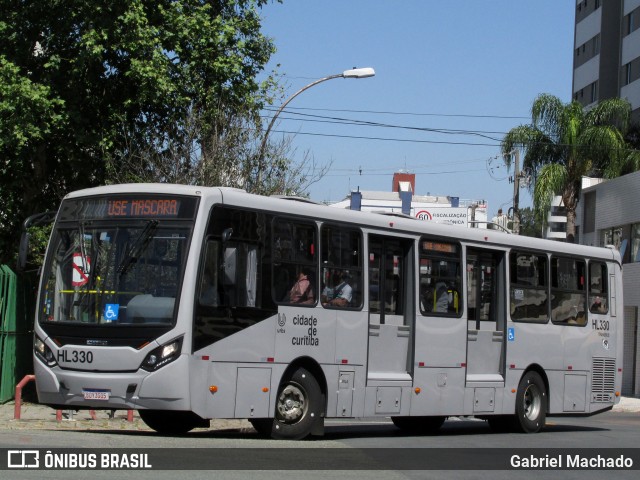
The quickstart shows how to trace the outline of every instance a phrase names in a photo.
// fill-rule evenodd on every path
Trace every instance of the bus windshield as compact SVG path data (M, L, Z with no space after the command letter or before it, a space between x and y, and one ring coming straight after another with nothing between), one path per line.
M50 247L51 257L44 275L44 291L40 318L43 323L54 322L94 325L171 325L174 321L175 302L186 256L190 227L173 225L169 222L156 219L139 219L122 222L102 222L96 225L90 220L82 220L72 223L68 222L57 228L52 238Z

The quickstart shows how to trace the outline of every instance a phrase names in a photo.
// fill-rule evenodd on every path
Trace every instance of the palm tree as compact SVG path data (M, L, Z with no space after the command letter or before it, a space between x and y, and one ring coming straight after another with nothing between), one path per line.
M524 153L523 170L528 170L533 177L532 188L534 206L537 215L541 217L547 213L554 195L560 195L567 212L567 240L572 241L575 236L576 209L578 204L583 176L601 176L608 178L619 176L621 172L637 170L640 165L639 151L628 149L624 136L628 130L632 107L625 99L606 99L587 111L578 101L564 104L556 96L541 93L532 103L532 124L518 126L509 131L501 142L501 149L509 168L511 163L511 153L516 149L521 149Z

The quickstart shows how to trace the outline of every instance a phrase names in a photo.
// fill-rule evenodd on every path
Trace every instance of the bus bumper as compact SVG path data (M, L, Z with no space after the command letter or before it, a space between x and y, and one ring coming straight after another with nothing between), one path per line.
M34 359L34 370L36 378L36 387L39 403L65 408L92 409L143 409L190 410L187 361L184 355L156 372L139 371L122 373L114 372L93 372L64 370L57 367L49 368L36 357ZM168 394L176 395L171 398Z

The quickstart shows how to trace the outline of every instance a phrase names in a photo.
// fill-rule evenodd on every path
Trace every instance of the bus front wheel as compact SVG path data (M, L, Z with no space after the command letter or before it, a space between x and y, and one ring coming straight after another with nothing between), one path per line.
M275 417L271 434L272 438L296 440L305 438L313 432L318 422L323 422L323 396L318 382L310 372L303 368L298 368L290 377L281 384L276 401Z
M547 395L545 385L542 379L538 373L534 371L530 371L523 376L518 387L516 401L516 426L521 432L528 433L537 433L544 427L546 418Z

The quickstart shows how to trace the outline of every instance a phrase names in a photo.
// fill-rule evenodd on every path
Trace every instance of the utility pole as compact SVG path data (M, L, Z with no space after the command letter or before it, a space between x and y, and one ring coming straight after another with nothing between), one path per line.
M518 235L519 235L520 229L519 199L520 182L519 159L519 151L517 148L514 152L514 183L513 206L513 220L512 233Z

